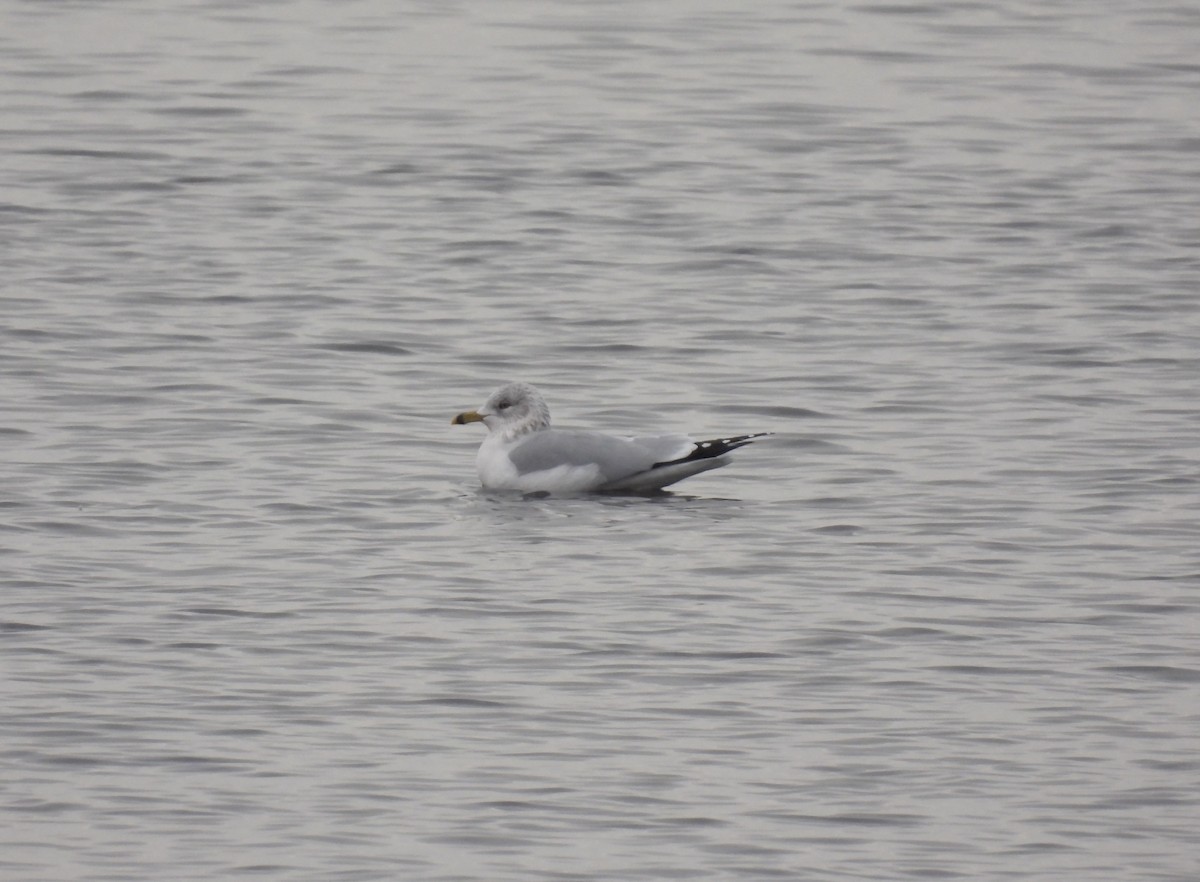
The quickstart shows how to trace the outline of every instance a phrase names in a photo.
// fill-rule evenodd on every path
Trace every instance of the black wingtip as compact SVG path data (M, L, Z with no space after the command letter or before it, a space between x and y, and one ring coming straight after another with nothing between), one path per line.
M774 434L770 432L762 432L696 442L694 449L685 456L671 461L656 463L652 468L718 457L727 454L756 440Z

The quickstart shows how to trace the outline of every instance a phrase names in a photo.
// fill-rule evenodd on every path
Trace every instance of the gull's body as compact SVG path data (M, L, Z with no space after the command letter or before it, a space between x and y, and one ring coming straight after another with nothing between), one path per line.
M498 390L477 410L456 415L452 423L484 422L489 431L477 453L477 466L481 482L486 489L514 490L526 493L652 492L701 472L728 465L729 453L766 433L697 442L682 434L673 434L626 438L595 432L551 429L548 408L537 390L525 383L512 383Z

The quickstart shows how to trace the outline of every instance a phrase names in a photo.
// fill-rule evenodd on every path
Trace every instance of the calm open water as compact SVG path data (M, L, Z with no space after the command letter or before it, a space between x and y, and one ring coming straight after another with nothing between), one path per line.
M1200 117L1200 11L1182 0L970 3L694 2L4 2L0 19L0 877L6 880L488 880L1193 880L1200 877ZM541 386L559 424L626 430L777 434L659 498L530 500L480 493L473 467L480 430L448 423L508 378Z

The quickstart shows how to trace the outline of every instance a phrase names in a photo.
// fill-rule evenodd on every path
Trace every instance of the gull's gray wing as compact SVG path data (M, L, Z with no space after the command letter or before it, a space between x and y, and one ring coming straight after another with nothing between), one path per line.
M509 450L508 457L521 476L562 466L596 467L605 485L616 482L653 468L657 464L667 462L687 455L695 443L682 434L626 438L591 432L548 429L532 433Z
M603 485L597 489L604 492L641 492L656 491L698 473L728 465L729 453L771 433L750 434L696 442L684 437L685 451L677 457L658 461L649 469Z

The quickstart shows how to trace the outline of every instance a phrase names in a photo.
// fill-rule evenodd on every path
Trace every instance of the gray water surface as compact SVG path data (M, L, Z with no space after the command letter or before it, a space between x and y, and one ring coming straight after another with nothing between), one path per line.
M6 880L667 880L1176 880L1200 877L1200 148L1200 17L1191 3L582 3L22 2L0 4L0 730L0 875ZM558 424L623 432L776 433L661 498L529 499L480 492L473 465L481 427L448 424L510 378L539 385Z

